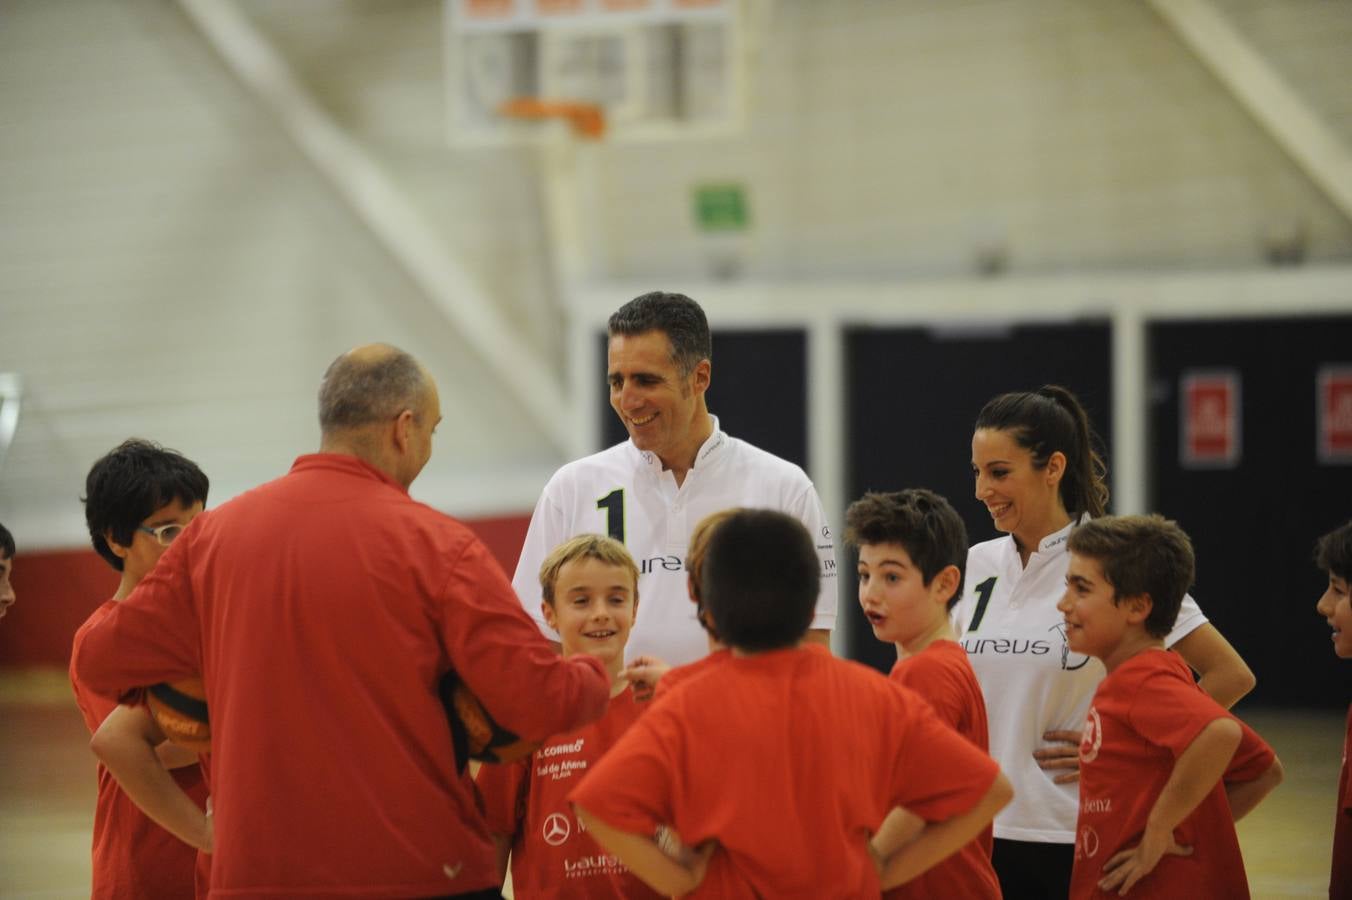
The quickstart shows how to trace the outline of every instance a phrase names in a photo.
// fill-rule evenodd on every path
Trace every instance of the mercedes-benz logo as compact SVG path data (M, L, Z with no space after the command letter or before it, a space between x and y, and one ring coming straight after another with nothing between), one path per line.
M543 824L542 835L546 843L552 846L559 846L567 840L571 831L571 825L567 817L561 814L555 813L549 815Z
M1085 826L1077 837L1076 848L1077 857L1087 859L1095 857L1100 847L1100 840L1095 830L1089 826Z

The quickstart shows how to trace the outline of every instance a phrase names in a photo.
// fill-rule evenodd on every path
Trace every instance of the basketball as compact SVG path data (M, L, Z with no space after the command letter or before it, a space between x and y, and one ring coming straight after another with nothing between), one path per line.
M487 763L507 763L523 759L540 746L540 742L524 740L496 723L478 699L460 679L454 671L450 671L440 680L439 692L450 724L458 769L463 770L469 760Z
M158 684L148 688L147 703L152 716L169 741L197 753L210 753L210 730L203 681L199 678L190 678L175 682Z

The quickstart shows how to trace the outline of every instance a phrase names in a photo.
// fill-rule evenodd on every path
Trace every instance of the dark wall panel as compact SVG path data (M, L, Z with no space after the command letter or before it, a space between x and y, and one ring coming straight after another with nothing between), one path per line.
M1352 365L1352 317L1156 323L1148 329L1151 381L1151 504L1154 509L1178 521L1192 538L1197 557L1196 598L1213 622L1239 650L1259 678L1251 699L1265 704L1341 707L1347 703L1352 668L1333 657L1327 625L1313 607L1326 582L1310 561L1315 538L1352 517L1352 465L1320 465L1316 450L1316 377L1322 364ZM1180 464L1180 377L1186 369L1232 369L1240 373L1240 458L1235 468L1187 469Z
M808 468L807 376L807 339L804 330L715 331L712 336L713 358L711 384L706 396L710 412L717 416L722 430L803 467ZM602 430L601 447L610 446L628 438L624 427L610 406L604 370L596 374L600 392ZM605 359L606 337L601 334L601 360Z
M852 328L847 334L848 500L870 490L888 491L923 486L944 494L963 517L972 543L998 536L983 506L975 500L970 467L972 424L985 401L1002 392L1034 389L1049 382L1063 384L1079 395L1108 446L1111 441L1111 335L1107 322L1090 321L1055 325L1027 325L977 330L940 330L921 328ZM842 574L842 617L856 657L887 671L895 660L894 649L877 641L859 610L852 576L857 557L844 549L837 555Z

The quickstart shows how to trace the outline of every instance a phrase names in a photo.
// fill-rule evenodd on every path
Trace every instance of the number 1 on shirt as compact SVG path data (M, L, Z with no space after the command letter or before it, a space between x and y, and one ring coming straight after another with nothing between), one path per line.
M622 488L617 488L597 501L596 508L605 510L607 515L607 530L608 536L622 543L625 539L624 506L623 499L624 492Z
M969 632L977 629L984 615L998 576L992 576L975 586L974 590L978 598L977 606L968 629Z

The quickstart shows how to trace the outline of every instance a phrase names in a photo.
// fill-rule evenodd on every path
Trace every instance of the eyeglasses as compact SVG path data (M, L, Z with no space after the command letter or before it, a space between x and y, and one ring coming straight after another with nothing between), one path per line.
M142 526L138 526L137 530L152 535L161 546L169 546L184 530L188 526L176 523L171 523L153 528Z

